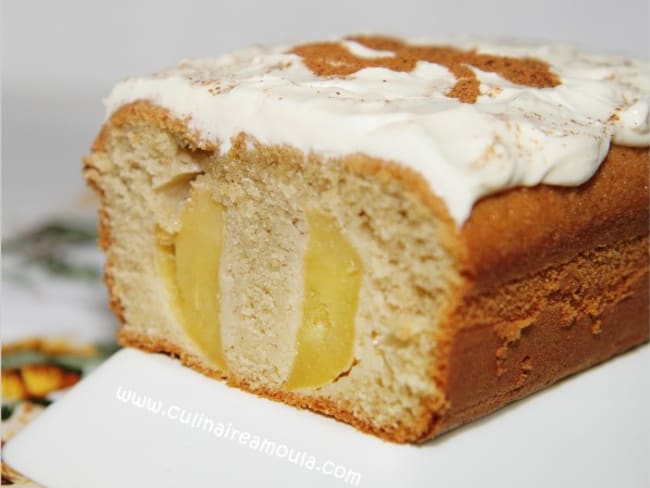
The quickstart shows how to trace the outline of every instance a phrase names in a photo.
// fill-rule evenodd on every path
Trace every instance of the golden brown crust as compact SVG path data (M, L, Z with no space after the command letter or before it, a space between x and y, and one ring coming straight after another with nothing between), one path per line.
M634 148L613 146L597 173L586 183L578 187L555 187L542 185L529 188L517 188L484 198L475 205L470 216L461 229L461 239L467 255L465 273L473 279L475 293L526 274L534 273L545 267L561 263L586 250L639 236L648 234L648 185L649 159L648 148Z
M507 404L544 388L563 378L606 360L648 341L648 306L647 301L648 287L647 275L637 282L631 296L622 303L604 312L599 325L601 332L597 335L593 334L594 323L593 318L587 315L581 315L572 326L566 326L561 317L561 312L556 309L545 311L523 333L523 337L510 347L503 367L506 371L500 375L496 374L494 351L500 349L500 342L490 327L467 329L460 333L455 343L451 358L450 377L446 392L451 405L445 416L437 421L428 436L436 435L496 410Z
M420 175L400 165L354 154L342 159L343 168L377 179L398 179L425 202L446 228L445 247L459 264L463 279L448 312L447 324L436 339L439 359L430 372L448 401L442 406L436 397L428 400L428 410L417 422L381 428L352 415L346 406L289 392L255 388L232 377L228 383L258 394L335 417L364 430L396 442L420 441L493 410L572 373L603 360L647 340L648 302L647 292L648 178L648 150L614 146L598 172L589 182L577 188L550 187L518 188L484 198L476 204L468 221L458 230L443 204ZM109 130L140 119L171 133L185 148L213 151L219 148L202 139L164 109L145 102L137 102L118 109L103 128L93 146L93 153L105 152ZM209 376L223 378L222 374L167 341L138 336L124 328L120 333L121 343L150 351L162 351L179 357L183 363ZM602 291L595 272L609 251L624 257L619 269L610 269L614 278L636 266L636 271L605 301L583 299L581 293ZM103 202L100 223L101 240L108 252L106 279L113 309L123 321L123 310L111 286L110 217ZM102 198L98 170L86 165L84 175ZM515 304L536 303L536 311L513 313L512 296ZM592 309L571 306L573 300L592 305ZM557 303L549 301L552 294L564 298ZM544 311L544 299L551 305ZM512 324L510 330L498 324Z
M426 436L432 436L483 415L567 376L611 357L648 340L648 237L644 236L580 254L564 264L546 269L528 277L484 291L479 295L467 293L447 322L446 335L439 346L443 353L439 362L440 386L449 402L449 409L439 418L434 419Z
M188 129L185 121L171 115L167 109L160 107L144 100L124 105L112 114L110 118L102 127L91 148L92 153L101 153L106 151L107 137L110 130L138 121L145 121L168 132L178 139L180 145L192 149L197 149L211 151L218 149L217 145L202 138L198 131Z

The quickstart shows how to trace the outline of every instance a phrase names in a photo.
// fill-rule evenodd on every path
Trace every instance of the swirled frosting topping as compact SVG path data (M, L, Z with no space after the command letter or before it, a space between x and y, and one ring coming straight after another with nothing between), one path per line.
M443 44L416 42L378 36L355 36L346 39L289 46L244 49L222 57L185 60L175 66L149 76L128 79L116 85L106 102L108 116L124 104L143 99L161 106L183 120L207 142L218 143L221 150L228 151L232 138L244 131L263 144L285 144L329 157L358 153L399 163L420 173L444 202L459 226L467 219L475 202L483 196L517 186L532 186L542 183L575 187L591 178L605 158L611 143L642 147L650 145L650 63L621 57L592 55L565 45L541 45L463 40Z

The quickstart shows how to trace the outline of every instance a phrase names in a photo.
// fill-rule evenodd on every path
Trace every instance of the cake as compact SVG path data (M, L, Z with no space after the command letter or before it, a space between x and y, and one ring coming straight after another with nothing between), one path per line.
M363 35L287 46L249 48L222 57L185 60L167 70L118 83L106 101L107 117L84 163L84 177L100 197L100 245L106 252L105 278L112 308L123 324L118 334L122 345L176 356L188 367L242 389L333 417L393 442L420 442L492 411L648 340L648 208L650 64L639 60L587 53L570 46L463 40L438 43Z

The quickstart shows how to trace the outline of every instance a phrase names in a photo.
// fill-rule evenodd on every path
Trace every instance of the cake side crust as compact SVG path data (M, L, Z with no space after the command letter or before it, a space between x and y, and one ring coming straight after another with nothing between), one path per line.
M437 342L441 350L434 374L449 403L449 409L430 423L430 437L493 411L567 376L648 341L648 262L650 153L647 148L612 146L606 159L592 179L576 188L542 186L509 190L480 200L460 232L466 251L465 286ZM545 353L549 360L539 360Z
M441 355L439 374L443 374L442 386L450 407L443 415L433 419L427 437L434 436L494 411L514 401L544 388L565 377L595 365L648 341L649 336L648 293L648 236L639 236L630 240L580 254L570 261L478 295L469 293L449 319L446 353Z
M578 187L545 186L521 187L484 198L476 204L470 216L461 229L461 238L466 249L466 272L473 277L473 294L486 289L567 261L581 252L600 246L608 246L620 241L648 234L649 224L648 192L650 163L650 153L647 147L639 148L612 146L604 162L592 178Z

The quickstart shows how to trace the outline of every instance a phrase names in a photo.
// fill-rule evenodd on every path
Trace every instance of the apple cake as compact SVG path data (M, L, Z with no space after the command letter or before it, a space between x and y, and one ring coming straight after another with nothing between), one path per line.
M640 60L586 53L568 46L461 40L439 43L364 35L288 46L254 47L216 58L189 59L161 72L120 82L106 100L108 115L84 163L84 177L100 197L100 244L107 254L105 277L113 310L123 323L118 338L126 346L173 355L193 369L260 395L329 415L393 442L421 442L648 340L648 208L650 65Z

